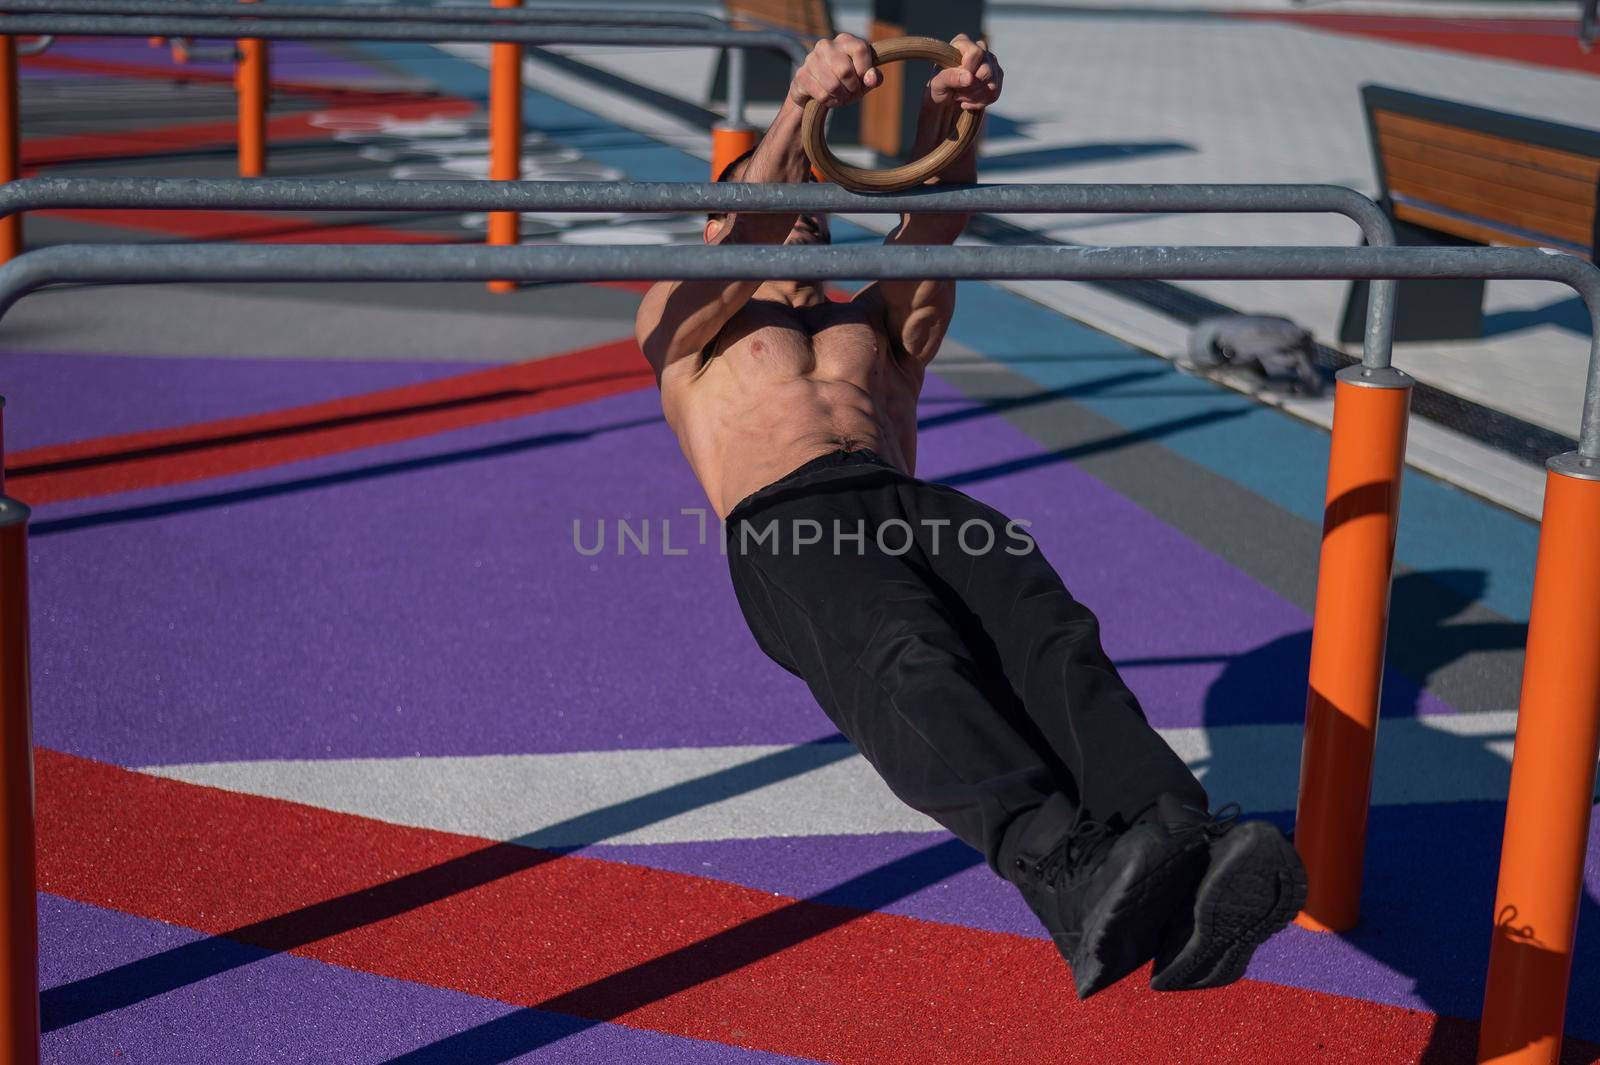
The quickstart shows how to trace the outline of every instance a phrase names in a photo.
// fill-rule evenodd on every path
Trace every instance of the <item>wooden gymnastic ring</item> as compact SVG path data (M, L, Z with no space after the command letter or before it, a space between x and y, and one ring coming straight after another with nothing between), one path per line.
M825 141L825 120L827 109L818 100L807 100L803 113L801 133L802 147L814 167L826 178L848 189L861 192L892 192L914 187L937 175L970 148L980 129L980 112L962 110L956 120L953 138L948 138L932 151L920 159L887 170L875 170L848 165L839 160ZM881 41L872 45L876 66L903 60L929 60L944 68L960 66L961 53L950 44L926 37L909 36Z

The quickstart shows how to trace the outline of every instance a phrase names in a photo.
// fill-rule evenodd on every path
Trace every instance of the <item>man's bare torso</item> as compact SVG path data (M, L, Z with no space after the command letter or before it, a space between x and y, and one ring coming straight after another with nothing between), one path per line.
M907 473L914 470L916 447L916 407L923 379L922 366L894 353L886 334L882 304L871 287L850 302L817 302L797 307L760 289L724 326L703 354L699 369L663 387L663 409L715 510L724 517L740 500L814 458L835 450L868 448Z

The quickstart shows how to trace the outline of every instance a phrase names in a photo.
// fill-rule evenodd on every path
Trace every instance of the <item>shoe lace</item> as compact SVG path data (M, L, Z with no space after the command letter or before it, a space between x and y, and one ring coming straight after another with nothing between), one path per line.
M1116 837L1109 825L1102 822L1085 820L1076 825L1057 845L1035 862L1033 872L1042 882L1054 884L1063 876L1069 882L1095 866L1094 862Z
M1238 802L1230 802L1214 812L1209 813L1194 807L1185 806L1185 809L1201 815L1203 819L1171 826L1170 831L1174 834L1185 832L1201 832L1213 838L1222 836L1232 829L1242 815L1242 808Z

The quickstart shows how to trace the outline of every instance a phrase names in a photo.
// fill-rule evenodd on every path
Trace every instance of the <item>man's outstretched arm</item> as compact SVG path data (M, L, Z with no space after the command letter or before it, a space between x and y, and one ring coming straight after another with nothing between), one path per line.
M810 168L799 137L805 103L814 98L831 107L850 103L881 82L881 74L872 64L872 54L864 41L842 34L833 40L819 41L793 79L787 97L738 178L746 183L802 182ZM647 292L636 319L636 335L641 348L659 378L677 366L694 366L693 360L759 287L760 281L671 281L658 283ZM795 214L736 214L708 226L707 244L772 244L784 242L796 222Z
M981 113L1000 96L1004 72L984 43L959 34L951 43L962 53L962 66L939 71L925 89L912 156L922 157L951 135L957 118L963 110ZM938 351L954 309L955 287L949 280L881 281L876 287L885 307L890 336L907 357L918 362L930 361ZM903 214L900 224L885 240L885 245L925 245L953 243L965 229L966 214ZM976 181L976 139L972 147L927 184L970 184Z

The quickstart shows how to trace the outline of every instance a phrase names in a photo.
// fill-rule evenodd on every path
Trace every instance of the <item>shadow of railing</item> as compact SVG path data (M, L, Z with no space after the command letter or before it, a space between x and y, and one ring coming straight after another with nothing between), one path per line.
M1091 455L1114 450L1181 432L1248 415L1252 412L1244 407L1237 409L1208 411L1169 420L1111 435L1070 447L1039 453L937 477L938 483L958 487L998 477L1071 461Z

